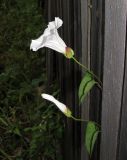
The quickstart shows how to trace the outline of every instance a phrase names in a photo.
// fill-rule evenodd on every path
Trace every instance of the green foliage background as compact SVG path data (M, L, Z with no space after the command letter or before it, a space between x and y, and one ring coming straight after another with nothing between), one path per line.
M5 160L61 160L62 158L60 149L62 140L63 128L62 117L60 112L52 105L48 104L42 99L40 95L45 89L45 83L46 79L45 72L45 53L39 52L34 53L29 50L31 39L36 38L41 34L45 26L44 19L42 13L42 8L37 7L37 1L33 0L0 0L0 16L1 20L0 25L0 160ZM53 92L57 88L54 85L50 87L52 92L57 95L57 92Z

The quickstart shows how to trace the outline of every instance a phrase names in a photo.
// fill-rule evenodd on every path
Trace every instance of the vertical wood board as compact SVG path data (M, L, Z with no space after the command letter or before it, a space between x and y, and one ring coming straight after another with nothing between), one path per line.
M123 83L124 68L125 48L125 44L126 22L126 9L125 11L126 0L119 0L115 1L111 0L106 0L105 3L105 36L104 57L104 67L103 88L103 93L102 114L102 128L101 145L100 160L116 160L117 158L117 147L119 132L119 125L121 110L122 91Z
M126 32L126 39L125 43L126 47L125 54L126 54L125 59L125 66L124 79L123 94L122 104L121 117L121 123L119 141L118 140L119 144L119 150L117 154L118 155L118 159L121 160L125 159L126 156L127 158L127 29ZM126 25L127 27L127 24Z

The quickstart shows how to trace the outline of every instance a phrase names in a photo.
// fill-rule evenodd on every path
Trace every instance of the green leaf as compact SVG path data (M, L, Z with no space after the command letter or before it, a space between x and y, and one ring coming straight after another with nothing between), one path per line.
M99 127L93 122L89 121L91 122L88 122L86 129L85 140L85 144L87 151L91 157L93 150L94 146L97 139L98 134L100 131L99 132Z
M92 75L88 72L87 71L81 82L79 88L78 94L79 98L79 102L82 102L84 98L85 98L88 93L97 82L93 79Z
M0 118L0 122L6 126L8 126L7 122L1 117Z
M21 136L21 134L19 128L15 127L17 128L14 128L13 133L17 134L15 135Z

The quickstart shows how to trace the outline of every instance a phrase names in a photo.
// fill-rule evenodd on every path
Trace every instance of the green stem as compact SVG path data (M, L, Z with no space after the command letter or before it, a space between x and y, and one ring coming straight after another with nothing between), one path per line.
M99 88L102 90L103 89L101 85L97 82L98 89Z
M78 61L75 57L72 57L72 58L75 62L86 70L92 75L93 75L96 80L101 84L99 85L98 83L98 87L102 89L102 85L103 85L99 78L91 71L85 66Z
M75 118L75 117L71 115L71 118L76 121L84 122L88 122L91 120L86 120ZM96 123L95 124L99 127L101 127L99 124L93 121L90 122Z
M88 120L79 119L74 117L74 116L71 115L71 118L76 121L84 122L88 122Z

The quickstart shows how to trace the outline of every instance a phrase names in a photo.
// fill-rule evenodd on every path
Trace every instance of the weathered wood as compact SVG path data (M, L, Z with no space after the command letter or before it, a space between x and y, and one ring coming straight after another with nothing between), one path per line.
M63 23L64 21L63 27L59 30L63 38L68 46L74 48L78 58L81 48L80 42L81 40L79 39L81 35L80 30L81 30L80 23L80 1L69 0L55 0L54 2L50 1L50 7L51 5L50 11L52 14L58 16L63 19ZM78 101L76 101L77 97L77 84L79 84L79 74L78 67L77 65L73 66L73 61L71 60L66 59L63 55L57 54L55 61L58 63L56 65L57 69L57 73L60 84L61 92L62 97L61 98L64 103L68 105L71 110L72 110L74 115L78 117L80 116L79 114L80 110L78 106ZM65 128L65 134L64 138L65 142L64 153L64 159L75 159L75 160L79 158L80 156L80 139L77 137L81 136L79 135L80 131L80 123L78 123L68 119L65 120L66 123ZM52 57L48 57L52 61ZM51 63L50 65L49 63L49 67L51 67ZM54 4L55 6L55 12L54 9ZM55 67L53 66L52 66L53 69ZM74 69L75 67L75 71L74 73ZM56 14L53 13L56 12Z
M49 85L51 82L52 84L52 82L54 78L53 79L54 75L54 57L53 53L50 49L46 49L47 52L46 57L46 64L47 68L46 66L47 73L47 77ZM48 16L47 14L47 23L52 20L54 12L52 12L52 6L53 8L52 3L52 1L50 0L48 0L47 4L47 8L48 6L46 13L47 11Z
M74 0L73 4L74 6L73 13L74 17L73 19L74 25L73 23L74 29L73 34L71 34L75 36L74 37L72 40L74 41L73 48L75 52L75 57L78 59L82 58L81 57L82 49L81 51L82 46L81 41L81 13L80 15L81 11L81 6L80 1ZM73 80L74 84L73 95L75 100L74 105L74 112L75 116L79 118L80 116L81 118L81 109L79 105L78 96L78 87L80 82L81 72L81 68L76 64L74 64L74 78ZM79 123L75 122L74 125L74 133L75 133L74 137L75 151L74 149L75 157L74 155L75 159L75 160L80 159L81 159L81 138L79 139L80 134L81 136L81 123Z
M65 103L73 112L76 117L80 116L84 119L91 119L100 122L100 118L102 124L100 158L100 160L114 160L118 159L121 160L127 157L127 150L126 141L127 135L126 124L127 120L126 116L127 94L127 78L125 65L127 62L125 59L125 46L126 42L125 40L126 22L127 4L126 0L119 0L115 1L111 0L94 0L90 6L90 1L78 0L48 0L48 20L54 20L55 15L62 18L64 22L63 26L58 31L68 46L74 49L76 58L85 65L91 68L102 80L102 72L104 83L103 94L102 111L101 108L101 100L100 91L96 89L92 91L91 96L87 98L81 106L78 106L78 99L77 95L78 87L81 79L81 75L85 72L76 64L74 64L72 60L67 59L61 54L48 50L47 59L47 69L50 82L54 79L58 79L61 91L61 101ZM85 125L73 121L65 118L64 148L63 152L64 160L85 160L89 160L84 146L84 133ZM99 140L97 146L93 155L92 159L99 160ZM124 81L124 87L122 86Z
M125 66L124 79L123 94L122 106L121 117L120 137L118 143L119 141L119 152L117 154L118 160L124 160L125 158L126 156L127 158L127 140L126 142L127 136L127 28L126 29L126 39L125 43L126 47L125 53L126 51L125 55L126 54L125 62ZM126 25L127 26L127 22Z
M101 145L100 160L116 160L117 158L118 137L119 135L119 125L121 110L122 91L123 83L124 68L125 48L125 44L126 22L126 7L125 7L127 3L126 0L119 0L115 1L111 0L106 0L105 3L105 35L104 56L104 71L103 84L104 82L103 93L102 114L102 128Z
M103 64L103 34L104 28L102 18L104 18L104 13L103 9L104 1L100 0L95 0L97 1L92 1L90 5L89 3L89 8L91 15L91 28L90 26L91 31L90 40L91 38L90 49L90 63L91 69L99 78L102 82ZM90 120L96 121L96 122L100 124L101 118L101 109L102 91L98 88L96 87L95 86L91 92L90 99L90 110L89 108L90 116ZM96 143L94 150L94 154L93 152L92 157L94 160L98 160L100 155L99 156L100 146L100 136L99 136Z
M100 1L93 1L91 10L91 33L90 38L91 36L90 54L90 62L91 70L98 76L100 80L102 80L101 78L102 72L103 52L103 48L101 44L102 42L101 43L102 38L102 34L99 33L103 30L102 25L102 20L101 22L102 14L103 14L102 11L101 6L102 8ZM95 121L100 121L100 112L101 94L101 90L95 87L91 93L90 112L90 118Z
M90 55L88 51L89 46L88 43L88 37L90 36L89 27L89 14L88 9L89 11L88 5L88 1L81 0L81 39L82 51L81 50L82 55L83 56L79 57L79 61L83 64L89 68L90 66ZM86 151L86 149L84 143L84 139L85 135L84 133L86 125L83 123L82 122L81 129L81 160L88 160L88 155ZM81 106L81 118L84 119L89 119L89 102L90 100L88 96L83 102ZM84 69L82 69L82 76L84 76Z
M62 98L68 107L72 110L73 105L72 104L72 91L71 93L72 87L72 68L70 62L70 60L68 60L63 56L64 57L59 57L61 61L59 62L61 62L60 66L61 84ZM74 147L72 146L73 142L73 125L71 120L65 118L65 134L64 139L65 137L64 154L64 158L65 160L69 159L73 159L73 149ZM63 33L63 38L67 45L70 46L70 38L69 25L70 27L69 19L70 17L69 12L69 8L70 6L69 1L64 1L62 0L61 3L62 15L61 19L62 18L64 23L63 24L62 30L64 34Z

